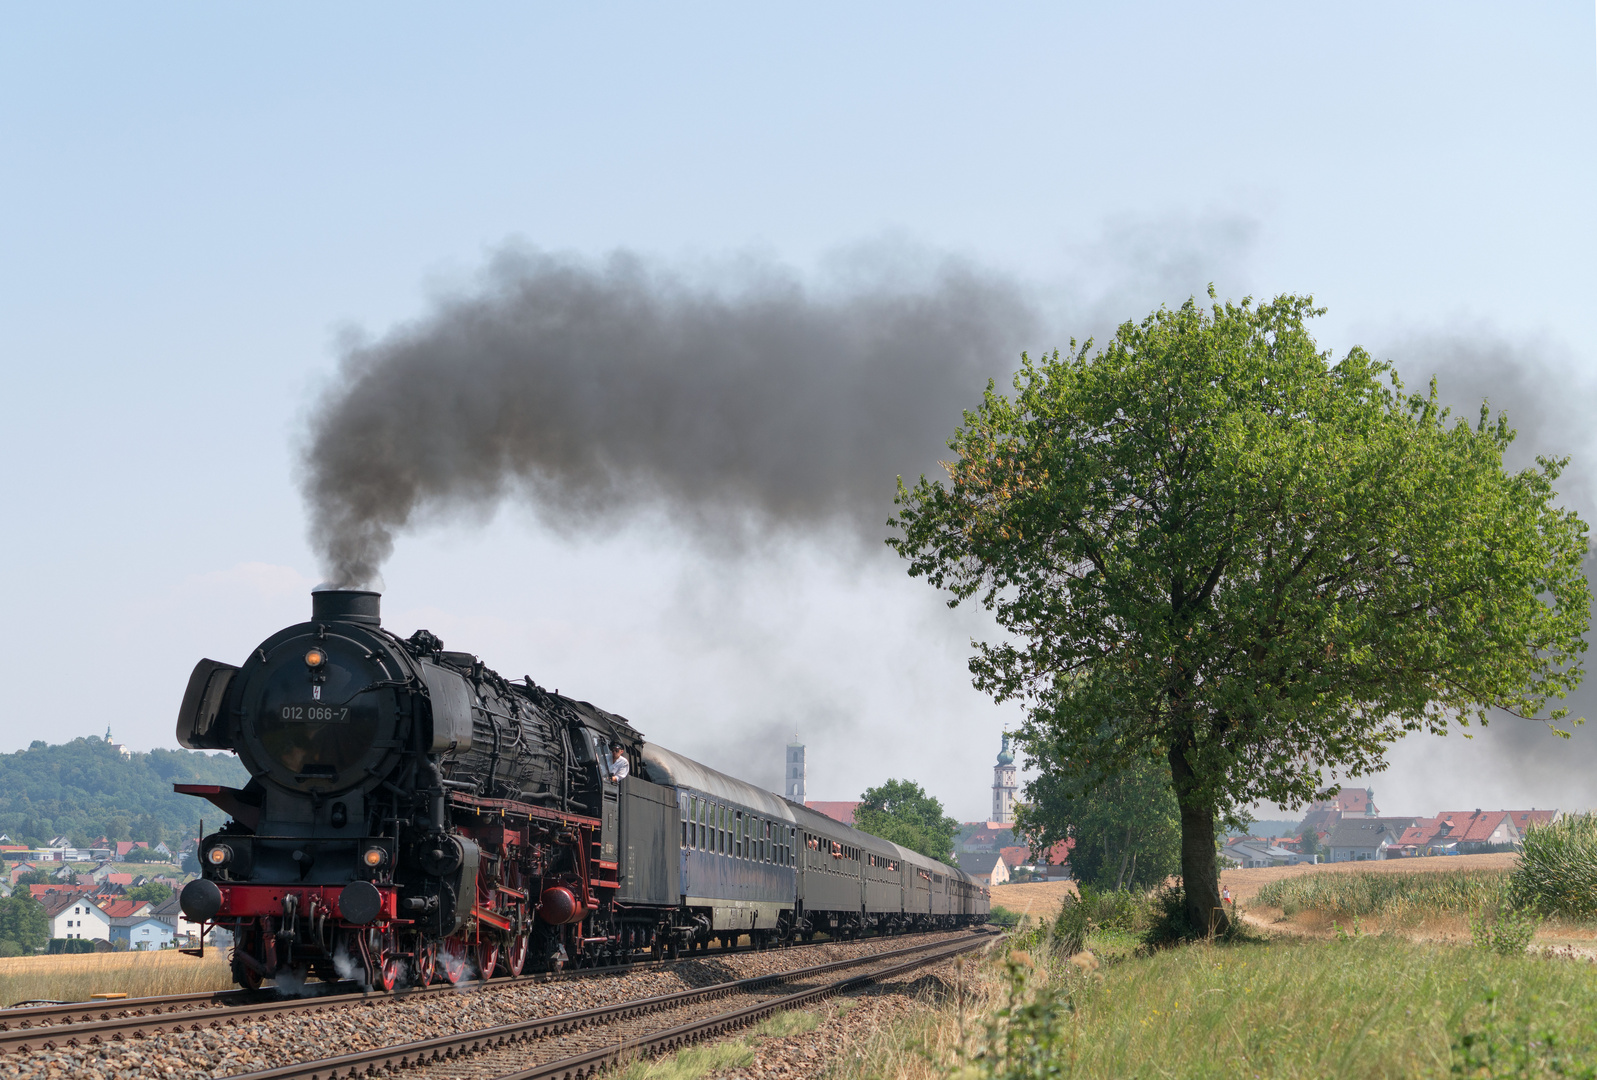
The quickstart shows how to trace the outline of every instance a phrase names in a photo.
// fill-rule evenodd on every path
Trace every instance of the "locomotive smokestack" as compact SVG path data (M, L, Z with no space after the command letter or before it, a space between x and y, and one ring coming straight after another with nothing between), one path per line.
M374 626L380 625L380 593L374 591L333 589L321 589L312 592L312 622L331 622L338 621L362 623Z

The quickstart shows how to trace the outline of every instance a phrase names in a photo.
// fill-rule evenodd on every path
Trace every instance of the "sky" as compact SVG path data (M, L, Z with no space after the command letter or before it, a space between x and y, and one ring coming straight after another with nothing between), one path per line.
M1592 186L1597 70L1593 9L1576 5L1060 5L820 4L785 10L734 5L183 5L0 8L0 453L0 604L1 752L106 731L138 750L169 745L186 674L200 656L236 661L281 625L302 619L325 566L311 540L307 452L356 359L493 292L505 261L547 259L594 274L621 258L706 296L784 283L827 312L884 289L923 296L951 268L992 285L1024 313L982 339L967 397L1034 354L1216 287L1223 297L1307 291L1328 308L1315 333L1335 353L1361 343L1420 382L1439 372L1444 392L1472 416L1482 394L1508 406L1527 446L1572 456L1567 498L1586 509L1597 354ZM382 569L385 623L404 634L423 626L493 665L625 714L651 739L767 786L779 786L783 744L796 733L808 745L810 797L845 800L892 776L919 780L963 821L985 818L999 734L1020 717L969 687L970 640L992 632L979 611L952 610L861 526L871 502L851 518L755 519L731 544L668 499L643 497L593 515L510 488L491 498L441 504L405 522ZM1383 810L1597 805L1597 732L1566 742L1506 720L1472 740L1411 737L1370 783ZM873 468L933 469L960 402L934 393ZM838 403L809 392L759 420L827 439ZM448 396L433 384L410 396L417 426ZM913 398L923 381L911 364L885 385Z

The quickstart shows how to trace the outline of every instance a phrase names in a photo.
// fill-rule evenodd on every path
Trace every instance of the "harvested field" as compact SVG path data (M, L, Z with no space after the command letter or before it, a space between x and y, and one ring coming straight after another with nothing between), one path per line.
M1519 857L1511 852L1490 854L1339 863L1256 869L1233 869L1222 871L1221 884L1231 889L1234 899L1240 904L1247 904L1266 883L1307 874L1336 873L1392 873L1443 872L1465 870L1513 870ZM1046 919L1056 915L1066 896L1075 894L1075 884L1066 880L999 885L992 889L992 902L1019 913L1028 913L1035 918Z
M0 1008L26 1000L84 1001L97 993L125 993L132 997L139 997L234 988L225 949L208 949L204 959L188 956L177 951L101 953L15 957L0 959Z

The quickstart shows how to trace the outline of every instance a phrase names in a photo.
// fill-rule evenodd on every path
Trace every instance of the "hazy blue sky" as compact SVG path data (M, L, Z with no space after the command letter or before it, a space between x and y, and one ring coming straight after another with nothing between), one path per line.
M1591 5L910 5L472 6L386 4L9 7L0 10L0 360L4 366L3 479L0 751L112 729L135 748L173 744L172 718L189 669L200 654L235 660L276 627L302 617L318 572L295 479L308 411L337 369L341 340L379 336L476 283L486 260L508 244L597 258L617 249L729 279L749 257L824 280L866 259L920 265L952 256L1018 282L1045 317L1024 347L1049 347L1215 285L1226 295L1308 290L1331 308L1319 332L1329 348L1362 343L1418 372L1479 348L1517 364L1526 408L1549 410L1541 444L1584 455L1597 315L1593 301L1594 29ZM981 619L949 611L891 558L819 537L786 537L742 556L711 552L647 513L602 535L562 533L514 506L495 515L433 522L402 540L385 573L388 622L405 633L423 624L499 667L625 712L653 739L775 785L782 733L797 726L810 745L812 797L847 798L890 775L920 778L962 818L984 817L999 731L1014 718L970 690L962 662ZM1570 747L1516 741L1509 769L1498 743L1408 743L1376 786L1383 808L1419 813L1449 802L1585 806L1597 801L1591 768L1569 769Z

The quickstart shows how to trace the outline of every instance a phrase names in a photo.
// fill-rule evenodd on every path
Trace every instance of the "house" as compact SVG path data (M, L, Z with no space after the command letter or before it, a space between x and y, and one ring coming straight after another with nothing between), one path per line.
M151 914L153 906L152 902L122 898L97 902L99 907L108 917L113 919L143 916Z
M153 853L160 854L165 859L169 861L173 858L173 852L164 842L160 842L150 849Z
M182 947L192 947L198 944L202 925L189 920L182 912L178 895L174 893L171 897L152 907L149 912L150 917L159 919L175 929L176 944Z
M75 886L64 883L51 882L42 884L30 884L28 888L30 893L34 898L42 901L48 896L56 894L69 895L77 895L80 891Z
M853 826L855 822L855 812L862 803L858 801L807 801L804 805L808 808L845 825Z
M1472 812L1464 811L1443 812L1439 815L1447 838L1456 843L1459 853L1483 852L1495 848L1499 850L1519 844L1522 834L1508 811L1485 811L1478 809Z
M132 887L134 884L134 875L130 873L109 873L104 876L103 883L110 885L117 885L125 887Z
M1387 849L1396 844L1404 832L1413 825L1416 819L1411 817L1373 818L1358 817L1340 820L1330 833L1326 844L1329 862L1380 860L1387 858Z
M121 861L132 851L136 849L149 849L148 842L121 841L117 841L114 847L114 856L116 860Z
M1317 832L1328 832L1338 823L1348 817L1375 817L1380 814L1374 803L1373 788L1340 788L1332 798L1311 803L1300 829L1312 828Z
M1386 858L1428 857L1458 854L1457 843L1449 838L1440 818L1420 818L1400 835L1396 843L1388 849Z
M1017 838L1009 827L988 822L969 822L963 824L956 835L955 846L957 852L999 852L1003 847L1015 845Z
M1238 838L1226 844L1221 854L1222 858L1232 860L1240 868L1249 869L1295 865L1316 862L1315 858L1280 846L1269 840L1256 840L1252 838Z
M959 868L977 881L987 885L998 885L1009 881L1009 869L998 851L965 853L958 856Z
M114 943L120 941L127 942L129 950L139 951L169 948L174 944L175 930L173 925L152 915L146 914L137 916L113 917L110 921L110 940Z
M1534 809L1527 811L1507 811L1522 837L1532 827L1556 822L1563 816L1560 810L1538 810Z
M111 920L87 894L51 893L43 899L52 938L83 938L110 941Z

